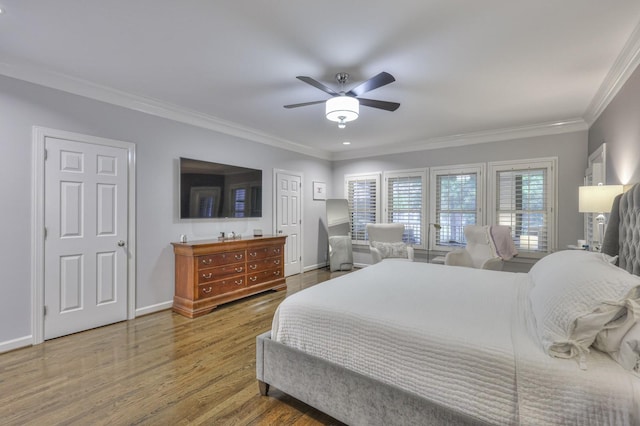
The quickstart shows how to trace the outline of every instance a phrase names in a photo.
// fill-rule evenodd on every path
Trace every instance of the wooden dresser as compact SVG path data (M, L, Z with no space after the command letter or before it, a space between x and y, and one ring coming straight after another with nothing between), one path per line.
M221 241L217 240L205 240L186 243L173 243L175 258L175 293L172 311L193 318L209 313L220 304L228 302L268 290L286 290L284 271L284 252L285 236L265 236Z

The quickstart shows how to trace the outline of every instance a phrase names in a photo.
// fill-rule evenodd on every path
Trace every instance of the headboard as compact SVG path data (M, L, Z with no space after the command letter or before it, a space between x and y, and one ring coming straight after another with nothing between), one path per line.
M619 255L618 265L622 268L635 275L640 275L640 184L635 184L629 190L615 198L609 220L602 248L603 253L613 256Z

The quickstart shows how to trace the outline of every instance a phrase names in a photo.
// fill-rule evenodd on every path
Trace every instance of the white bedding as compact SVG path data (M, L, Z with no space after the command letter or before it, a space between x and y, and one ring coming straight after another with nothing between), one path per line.
M604 418L615 424L632 424L640 419L637 415L640 381L603 354L589 354L589 370L581 371L575 361L549 358L527 333L528 308L524 295L530 282L527 275L418 263L385 261L364 269L318 285L288 297L279 307L273 320L272 339L358 372L404 389L479 419L493 423L548 424L579 417L581 423L601 424Z

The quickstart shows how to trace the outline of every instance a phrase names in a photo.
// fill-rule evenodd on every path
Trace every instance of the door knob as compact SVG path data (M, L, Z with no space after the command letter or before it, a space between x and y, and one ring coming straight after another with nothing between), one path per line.
M125 241L121 240L119 240L117 244L120 247L124 247L125 245Z
M281 230L279 230L278 233L281 234L284 232Z

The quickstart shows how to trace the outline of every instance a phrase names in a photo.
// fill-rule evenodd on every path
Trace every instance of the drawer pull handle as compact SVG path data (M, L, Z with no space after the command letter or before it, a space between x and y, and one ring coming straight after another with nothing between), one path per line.
M274 271L274 275L279 276L280 275L280 271L278 270L279 271Z
M242 272L243 270L243 268L241 267L235 268L235 271L238 272Z
M248 266L250 267L249 268L253 270L257 269L257 266L259 265L253 264Z
M243 284L243 280L241 279L239 280L235 280L235 284L237 285L241 285Z
M256 257L257 255L257 253L255 252L251 252L248 254L252 257Z
M204 274L203 272L202 277L202 278L207 279L211 278L213 274L211 272L207 274Z
M281 250L280 248L276 248L275 250L274 248L274 253L275 253L279 254Z
M202 259L202 263L208 265L212 263L212 259L210 258L206 258L208 259Z
M203 293L207 294L211 293L212 289L212 288L210 285L208 288L204 288L202 289Z
M235 257L237 260L241 260L243 258L243 254L236 254Z
M257 276L253 276L249 278L252 282L255 282L257 280Z
M272 262L276 265L279 265L280 264L280 260L278 259L276 260L275 260Z

